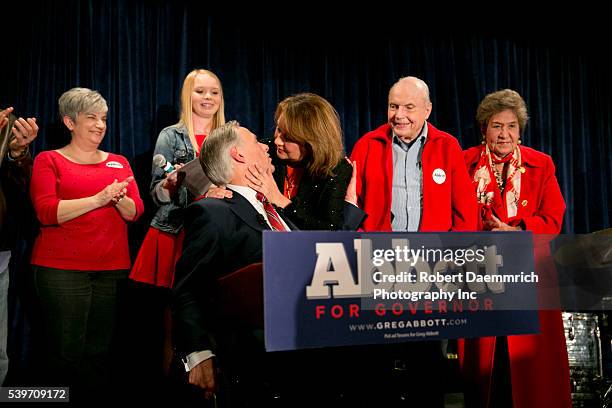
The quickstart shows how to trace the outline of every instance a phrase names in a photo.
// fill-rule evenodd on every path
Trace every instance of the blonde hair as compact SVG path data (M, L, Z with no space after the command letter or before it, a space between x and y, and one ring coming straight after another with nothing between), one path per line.
M184 126L188 131L192 143L195 142L195 135L193 127L192 114L192 94L194 87L195 77L200 74L210 76L218 82L221 96L221 100L219 108L213 118L211 131L224 124L225 124L224 105L224 99L222 86L220 81L216 74L208 70L202 69L195 69L185 76L181 92L181 109L179 121L176 126Z
M304 154L308 172L315 176L333 176L333 170L343 158L344 154L340 121L338 113L329 102L320 96L310 93L301 93L289 97L280 102L275 113L276 124L283 129L286 141L296 143L306 150Z

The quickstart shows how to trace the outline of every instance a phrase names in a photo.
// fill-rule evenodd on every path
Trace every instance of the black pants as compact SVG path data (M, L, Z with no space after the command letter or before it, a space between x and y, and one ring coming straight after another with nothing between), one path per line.
M79 271L63 270L34 266L35 285L41 304L44 324L47 355L45 382L50 385L60 385L73 387L72 394L76 392L82 395L92 395L99 399L98 390L103 390L109 383L109 365L111 360L110 351L117 315L117 295L119 284L127 278L127 271Z
M170 302L170 289L133 281L128 278L120 293L119 315L114 346L114 354L116 358L115 369L113 375L113 389L122 394L122 401L138 405L157 404L163 404L170 396L172 381L164 375L162 364L164 340L164 313Z

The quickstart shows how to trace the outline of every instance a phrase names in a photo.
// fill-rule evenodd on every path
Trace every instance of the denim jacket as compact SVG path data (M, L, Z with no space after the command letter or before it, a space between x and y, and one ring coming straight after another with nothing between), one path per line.
M159 207L151 223L151 226L165 232L176 234L180 231L183 226L184 208L191 202L193 198L185 187L181 186L177 189L176 193L172 195L169 201L165 201L159 196L158 191L161 187L160 183L165 179L165 171L154 165L152 167L152 179L150 187L150 193L155 204ZM157 140L155 148L154 155L161 154L165 157L168 163L175 164L179 163L184 164L195 158L195 153L188 134L188 130L182 126L173 125L162 130Z

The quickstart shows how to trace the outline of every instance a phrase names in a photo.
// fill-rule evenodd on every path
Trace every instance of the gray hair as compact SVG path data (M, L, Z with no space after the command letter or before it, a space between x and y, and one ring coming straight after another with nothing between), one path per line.
M200 163L205 173L212 183L218 186L223 186L229 183L233 175L233 163L229 151L233 147L240 143L240 138L238 132L240 125L237 121L230 121L211 131L202 144L200 155Z
M107 101L96 91L86 88L75 87L63 93L59 99L59 111L61 118L67 116L75 122L79 113L106 113L108 110Z
M417 77L411 76L407 76L405 77L401 77L396 83L392 85L389 92L397 85L402 82L411 82L415 83L415 85L423 91L425 96L425 100L427 103L431 103L430 96L429 88L425 81L424 81Z
M505 89L488 94L481 102L478 107L476 117L482 134L485 134L489 121L492 116L505 110L511 110L517 117L519 124L520 132L523 133L529 119L526 104L524 100L519 93L511 89Z

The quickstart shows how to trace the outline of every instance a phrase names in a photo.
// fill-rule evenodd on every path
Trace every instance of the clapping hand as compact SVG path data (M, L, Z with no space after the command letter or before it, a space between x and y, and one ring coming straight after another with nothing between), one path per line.
M11 130L13 136L10 141L9 148L11 157L16 158L25 154L29 145L36 137L39 129L36 123L36 118L20 118L15 121ZM3 110L0 110L0 130L6 126L9 120L8 116L13 110L12 106Z
M9 115L13 110L12 106L7 108L3 110L0 110L0 130L1 130L5 127L8 122L8 117Z
M134 176L130 176L121 182L116 179L112 183L108 185L95 196L98 204L101 207L111 202L116 205L124 198L127 192L127 188L128 184L134 180Z
M39 128L36 122L36 118L18 118L13 125L12 132L14 137L12 139L9 146L12 157L18 157L24 155L28 146L37 136Z

